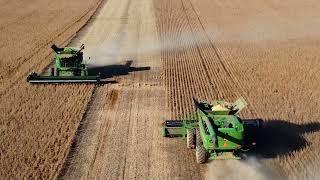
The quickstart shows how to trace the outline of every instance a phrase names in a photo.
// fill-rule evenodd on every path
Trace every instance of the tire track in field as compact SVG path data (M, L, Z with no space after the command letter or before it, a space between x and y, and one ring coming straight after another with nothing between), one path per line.
M158 12L160 35L164 41L180 41L184 42L180 48L179 44L176 49L167 50L165 49L163 53L164 54L163 58L167 66L166 68L170 70L165 73L169 80L169 99L172 100L169 106L173 114L173 118L178 118L189 112L189 108L191 104L191 100L192 96L210 96L206 94L211 91L211 86L206 77L207 76L203 70L198 70L203 68L200 61L193 59L199 59L197 52L192 46L194 42L193 38L187 39L181 39L183 38L179 33L191 33L190 28L184 12L178 1L170 2L165 1L159 4L157 8L161 11ZM196 82L189 79L187 74L190 74L191 76L196 78ZM186 69L193 69L190 73ZM179 68L183 65L184 63L184 68ZM197 91L202 89L202 92ZM164 3L164 7L160 7L163 5Z
M89 109L88 114L91 114L84 118L85 127L84 132L80 132L78 136L74 146L81 146L81 143L88 143L88 146L84 148L82 147L76 147L70 152L64 168L60 173L59 178L63 178L68 176L70 171L76 171L76 168L80 169L80 173L76 176L89 176L96 173L89 173L92 171L101 171L102 166L96 165L97 164L101 164L101 156L105 155L104 149L108 147L106 147L107 138L110 138L107 136L110 126L110 121L102 121L102 123L98 125L90 122L90 119L103 119L107 118L105 114L101 112L97 113L98 110L112 111L115 107L119 95L118 90L114 89L108 90L109 86L105 85L106 88L100 87L95 87L96 92L92 98L94 103ZM131 2L131 0L128 0L123 7L123 12L120 17L119 27L115 30L116 34L114 38L114 43L112 46L114 51L119 52L122 43L125 36L123 36L125 27L128 23L128 13ZM93 157L86 162L82 162L83 159L80 159L81 167L75 167L73 164L78 162L72 157L76 155L79 156L89 157ZM91 143L88 137L92 136L93 142L97 141L96 145ZM116 16L117 11L112 11L110 16ZM94 134L93 129L98 129L98 135ZM111 58L116 58L114 53ZM106 37L103 37L102 40L106 40ZM81 151L76 152L79 148ZM83 30L86 31L87 27ZM82 151L88 151L86 153Z
M114 130L112 128L113 125L111 121L107 121L104 119L112 118L115 113L105 114L108 112L117 111L119 108L119 102L115 101L123 94L116 89L110 87L110 85L104 85L106 86L97 87L97 92L94 98L93 105L88 108L88 112L90 116L85 117L84 121L88 122L87 127L83 133L83 138L79 140L77 151L70 157L71 164L66 168L66 172L61 175L61 178L80 177L99 177L103 167L105 153L105 149L108 149L108 138L110 138L109 134L112 134ZM112 48L113 52L109 55L111 59L116 59L117 54L120 50L123 42L126 37L124 34L125 29L128 24L128 13L131 2L131 0L126 0L117 5L120 10L113 10L108 12L106 16L115 17L119 17L119 24L112 29L114 33L100 38L95 42L98 44L108 40L112 36L112 44L108 48ZM97 32L101 35L103 28L99 28ZM104 18L97 18L97 20L109 20ZM100 13L105 13L102 8ZM129 118L121 118L125 120ZM126 100L130 102L130 99Z
M213 64L214 63L221 66L223 71L226 72L226 76L232 80L232 79L229 72L226 68L220 56L217 52L217 50L215 46L210 40L205 32L205 30L197 14L195 14L196 17L192 17L193 13L189 11L193 11L195 13L192 4L187 4L191 6L187 8L191 9L192 10L187 10L186 3L182 0L181 1L181 3L183 7L189 22L189 25L192 30L193 34L193 36L197 38L197 40L195 40L198 53L201 59L204 68L208 78L211 80L212 77L216 77L217 74L218 76L214 79L218 80L218 88L224 88L218 91L219 95L220 93L220 98L224 98L222 94L232 93L233 94L231 88L230 89L231 82L229 85L228 82L223 81L225 77L224 76L217 73L217 69L212 69L212 68L209 70L213 70L213 74L208 70L208 66ZM204 50L208 50L206 49L210 48L207 54ZM189 19L197 19L193 22ZM200 28L196 27L199 22ZM220 63L215 63L217 62L216 59ZM196 42L200 40L200 43ZM212 55L211 52L215 52ZM216 67L214 65L210 67ZM213 81L209 83L213 84ZM234 98L233 95L231 96ZM204 42L203 44L201 43Z

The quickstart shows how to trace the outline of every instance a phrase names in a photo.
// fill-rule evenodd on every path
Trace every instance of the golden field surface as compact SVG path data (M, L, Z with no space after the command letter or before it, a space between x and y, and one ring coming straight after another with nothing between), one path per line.
M70 146L93 90L93 86L82 85L50 86L31 86L26 81L26 76L32 71L40 71L51 63L51 55L50 46L54 43L61 45L68 43L73 36L87 21L94 12L99 2L98 0L92 1L81 0L76 2L66 1L30 0L32 1L0 1L0 102L0 132L1 136L0 151L0 179L12 177L19 179L25 177L34 178L32 177L53 178L57 176L69 152Z
M319 153L320 131L320 74L320 31L320 3L314 0L305 1L291 0L280 1L202 0L128 0L86 1L62 1L57 2L34 0L30 4L19 1L0 1L0 70L0 131L1 135L0 176L6 178L13 177L18 178L29 177L73 179L120 179L274 179L315 179L320 176L318 170L320 159ZM166 119L178 119L193 111L192 97L209 101L217 99L235 100L242 95L249 105L240 117L247 119L263 119L264 125L257 137L258 147L249 155L248 160L213 161L203 165L196 164L194 150L187 149L182 139L166 138L161 137L161 123ZM70 44L77 46L84 42L86 46L85 53L92 57L89 66L96 66L104 73L111 73L115 82L101 86L87 85L29 85L24 81L29 71L41 71L49 65L51 57L50 45L54 42L60 45ZM90 19L87 25L77 32ZM91 16L99 5L95 15Z

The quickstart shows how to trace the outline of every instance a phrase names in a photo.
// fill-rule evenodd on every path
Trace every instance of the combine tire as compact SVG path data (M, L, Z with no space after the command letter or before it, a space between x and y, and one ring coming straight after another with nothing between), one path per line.
M187 129L187 138L186 136L187 140L187 148L189 148L194 149L195 147L195 130L193 129Z
M56 68L54 68L54 76L59 76L59 70Z
M203 145L203 144L200 134L199 130L197 128L196 133L196 157L197 163L202 164L207 162L207 153Z
M49 76L54 76L54 68L49 68Z

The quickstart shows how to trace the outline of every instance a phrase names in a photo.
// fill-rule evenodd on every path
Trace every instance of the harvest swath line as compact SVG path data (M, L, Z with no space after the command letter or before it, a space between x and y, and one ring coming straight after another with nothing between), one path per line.
M98 140L98 145L97 145L95 150L94 151L94 156L92 161L90 167L93 167L95 162L96 162L97 158L99 152L105 148L105 141L104 141L106 137L102 134L109 131L110 123L109 121L103 121L102 124L99 129L99 133L98 137L103 137L99 139ZM104 104L103 107L108 107L110 108L114 106L114 104L111 104L113 102L114 103L114 101L107 100L107 102L103 102L103 100L97 98L95 102L98 103ZM99 88L99 92L97 93L103 97L109 97L109 90L105 92L105 91L102 90L102 88ZM103 115L101 114L100 113L98 118L101 119ZM87 174L88 177L90 171L88 171ZM112 97L111 95L110 97ZM98 104L97 106L99 106Z
M238 69L242 69L238 66L241 66L237 63L233 63L228 61L225 61L226 67L227 67L233 70L229 72L231 73L229 74L233 77L234 81L238 84L243 84L243 85L248 86L247 83L250 82L249 79L249 77L244 73L239 72ZM252 116L255 117L265 117L260 114L264 112L258 113L257 107L256 109L253 105L254 104L249 104L250 110L249 110ZM228 52L223 53L220 49L217 48L218 52L220 52L222 58L224 59L228 59L232 58ZM241 81L242 83L238 80L234 74L242 74L241 77L242 81ZM246 94L248 94L247 92L243 91L243 87L239 89L240 91L240 93ZM250 103L251 102L253 101L250 101L250 97L249 98L248 95L246 97Z
M82 117L78 127L76 131L74 132L77 134L75 134L71 144L70 150L67 153L66 158L57 178L59 179L63 177L66 172L66 170L70 165L71 162L69 160L73 155L73 154L76 149L77 145L77 141L81 135L83 129L85 129L85 127L87 124L87 122L84 122L84 120L87 115L87 110L93 102L94 97L95 99L96 93L96 88L93 88L90 100L88 102L85 112ZM66 123L62 121L61 121L61 123Z
M190 107L186 105L191 103L190 99L184 97L192 97L191 93L195 93L195 89L203 90L203 87L208 87L207 81L202 82L202 86L199 86L197 82L202 81L207 78L201 78L195 82L190 78L188 78L191 73L189 69L193 69L201 75L201 77L205 77L203 70L199 72L195 66L201 66L199 61L192 61L197 58L195 56L197 53L192 48L190 52L186 51L185 47L177 48L177 52L173 52L171 49L169 56L176 58L171 60L172 59L168 57L166 61L167 68L170 69L169 73L171 73L166 75L171 77L169 88L174 89L170 92L171 99L175 99L173 106L170 106L174 113L174 117L178 117L178 115L186 114ZM184 15L183 11L179 11L177 17L181 17L179 21L176 25L170 25L171 39L176 39L171 36L177 34L177 32L185 32L185 29L189 29L187 23L180 23L187 20ZM191 48L193 43L193 39L187 39L186 42L187 48ZM208 94L205 92L211 92L207 90L199 94ZM173 84L174 85L178 85L178 88L174 88ZM173 27L178 27L176 32ZM187 72L183 71L187 69L189 70ZM191 66L193 68L185 68ZM172 20L172 17L167 19ZM191 76L195 78L194 74ZM175 24L174 22L170 24ZM187 84L189 85L187 89ZM192 84L194 86L189 86ZM192 64L192 62L196 62Z
M226 83L222 82L221 83L222 87L226 88L226 92L228 92L229 96L231 93L234 99L238 93L233 94L232 92L236 91L238 89L241 95L242 94L246 94L243 89L242 85L241 84L233 74L226 66L227 62L223 60L221 54L220 56L218 48L214 45L214 44L207 33L201 20L192 3L190 0L188 0L192 10L194 13L202 30L204 35L209 43L211 47L214 51L214 53L220 63L220 64L228 77L224 77ZM246 97L249 103L249 110L257 117L261 117L255 108L251 105L250 104L251 100ZM185 6L183 2L185 0L181 0L181 3L184 8L184 10L189 21L189 16L187 15L187 11ZM203 58L202 55L200 56L202 60L207 62L203 64L210 64L210 62L207 58ZM235 89L230 87L232 86L227 86L227 84L234 84L236 84L234 85L238 87ZM197 49L199 50L199 54L202 54L201 51L197 44ZM208 76L210 78L216 76L210 76L210 74L207 70ZM223 78L216 78L219 80L223 81ZM189 24L191 29L193 29L190 24L189 22ZM232 66L231 67L231 69L235 69ZM231 81L231 83L226 82Z
M211 80L211 77L217 77L214 79L222 80L222 78L219 73L219 76L214 76L217 74L213 74L213 76L208 69L208 65L212 64L211 63L211 61L207 61L207 58L203 57L202 53L200 49L200 48L205 49L207 48L205 47L199 47L202 45L198 45L198 44L195 38L194 40L195 44L197 53L199 55L202 65L202 70L203 68L205 72L204 79L206 76L208 80L212 90L213 88L211 87L213 87L215 83ZM191 24L191 22L187 13L187 10L182 0L181 2L183 9L183 10L188 21L188 24L191 30L193 37L195 37L197 36L194 32L193 28ZM225 91L220 90L219 89L217 93L220 94L223 92L232 92L230 89ZM215 55L221 62L220 56L216 54L218 53L215 50ZM222 86L221 87L225 87L226 89L225 83L222 82L218 84L221 84ZM218 86L218 90L220 87L220 86ZM221 95L220 98L222 98Z

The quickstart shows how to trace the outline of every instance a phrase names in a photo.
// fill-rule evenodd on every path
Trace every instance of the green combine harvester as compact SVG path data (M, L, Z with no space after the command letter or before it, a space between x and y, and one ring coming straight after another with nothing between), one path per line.
M83 63L83 54L82 50L85 49L83 43L80 48L68 47L60 48L55 45L51 47L55 53L54 62L54 66L47 71L39 75L37 73L33 72L27 77L27 81L31 83L96 83L100 82L100 75L88 75L87 65Z
M165 137L176 137L180 136L187 141L187 148L196 148L196 159L198 163L205 163L208 159L212 160L221 159L240 159L240 153L244 151L248 151L256 145L251 133L261 127L262 120L241 120L238 114L247 104L245 100L242 97L234 103L230 103L223 101L215 101L211 104L203 102L199 102L193 98L196 109L196 113L192 116L194 117L183 120L169 120L165 121L162 130L162 135Z

